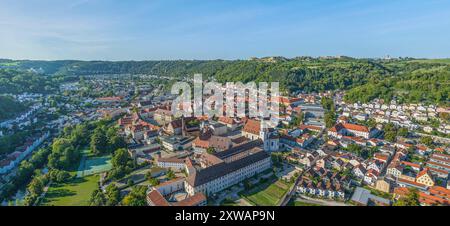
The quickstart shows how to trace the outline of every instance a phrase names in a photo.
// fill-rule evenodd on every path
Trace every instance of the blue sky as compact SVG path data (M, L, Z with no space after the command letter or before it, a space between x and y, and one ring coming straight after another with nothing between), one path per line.
M128 60L187 59L246 59L250 57L277 56L304 56L345 55L357 57L382 57L386 55L437 58L450 57L450 1L442 0L306 0L302 1L262 0L154 0L74 0L70 1L54 0L0 0L0 58L29 59Z

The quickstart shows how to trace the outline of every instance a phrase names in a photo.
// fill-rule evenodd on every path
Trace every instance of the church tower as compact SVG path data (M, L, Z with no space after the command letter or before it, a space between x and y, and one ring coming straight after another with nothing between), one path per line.
M268 129L264 124L264 120L261 120L260 125L260 133L259 135L261 140L263 141L264 145L264 149L265 151L269 151L270 147L270 142L269 138L270 134Z

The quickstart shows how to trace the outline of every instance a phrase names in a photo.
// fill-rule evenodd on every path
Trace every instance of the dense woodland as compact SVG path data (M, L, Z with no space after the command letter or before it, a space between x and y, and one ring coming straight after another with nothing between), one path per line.
M204 77L213 78L220 82L237 81L247 82L252 81L279 81L283 91L288 91L292 93L334 90L348 90L347 100L353 102L359 101L366 102L376 98L382 98L388 101L395 98L400 102L422 102L449 106L450 80L450 60L421 60L409 59L391 60L355 59L347 57L333 58L321 58L301 57L290 59L279 57L271 57L258 59L229 61L225 60L197 61L180 60L176 61L120 61L116 62L98 61L16 61L0 60L0 67L19 70L26 70L30 68L42 69L45 73L64 77L103 74L149 74L182 78L198 73L202 73ZM0 73L0 92L5 89L5 85L11 82L2 80L4 71ZM57 79L50 76L51 81ZM46 87L41 84L39 87ZM61 81L61 77L56 77Z
M27 110L26 104L21 103L16 101L11 97L7 96L0 96L0 121L11 118L15 116L17 112L22 112Z

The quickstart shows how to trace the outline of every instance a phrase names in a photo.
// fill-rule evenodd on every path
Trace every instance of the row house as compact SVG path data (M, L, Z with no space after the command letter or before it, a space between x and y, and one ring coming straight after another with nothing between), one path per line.
M345 197L345 193L341 186L339 182L331 183L330 182L326 183L319 182L316 186L310 181L306 181L302 180L298 185L297 188L297 192L301 194L307 194L324 198L335 199L335 198L344 199Z
M50 136L50 132L46 132L45 134L39 135L37 139L33 140L28 140L23 146L19 148L14 152L8 155L5 159L1 160L0 161L0 174L5 174L9 172L18 166L23 159L24 159L40 145Z

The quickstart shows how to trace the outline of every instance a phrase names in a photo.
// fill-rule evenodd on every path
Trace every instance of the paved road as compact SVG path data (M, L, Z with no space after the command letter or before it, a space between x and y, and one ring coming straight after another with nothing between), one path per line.
M296 188L298 184L304 173L310 170L310 168L306 168L296 179L293 186L290 189L286 195L285 195L280 203L280 206L285 206L289 203L290 199L294 196L296 192Z
M296 197L296 201L298 201L306 203L314 204L324 206L352 206L350 205L345 203L332 200L328 200L316 199L305 196L301 196L301 194L297 199Z
M289 203L290 199L294 196L296 192L296 188L298 184L304 173L310 170L312 168L310 167L306 168L305 168L296 179L293 186L291 187L289 191L285 196L280 203L280 206L285 206ZM323 131L325 130L322 130L319 134L316 139L316 141L322 141ZM315 160L314 162L310 165L315 165Z

